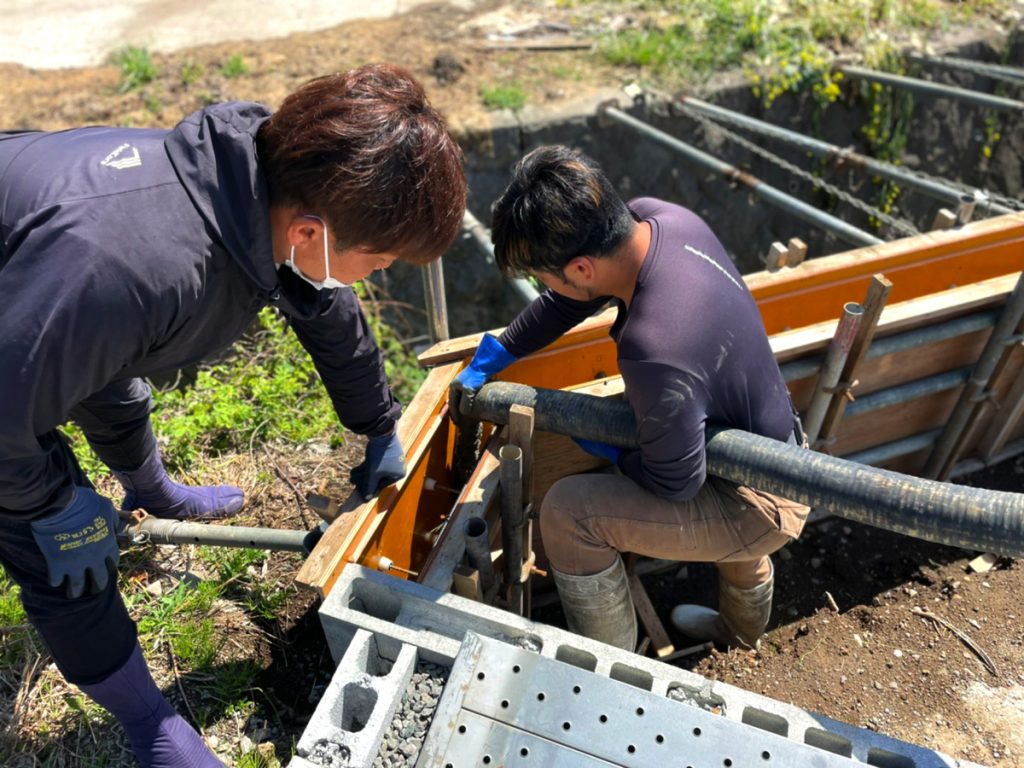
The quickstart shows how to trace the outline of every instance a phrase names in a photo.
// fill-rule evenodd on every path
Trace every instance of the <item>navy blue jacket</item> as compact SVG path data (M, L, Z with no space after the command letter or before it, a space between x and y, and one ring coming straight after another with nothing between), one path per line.
M71 477L55 445L54 429L66 421L73 407L105 391L123 389L125 381L187 366L230 346L248 328L261 308L272 303L283 311L314 361L342 423L354 432L376 436L392 431L401 410L386 381L381 354L351 289L319 292L273 263L267 191L253 139L269 112L258 104L229 102L196 112L170 131L95 127L48 133L0 134L0 513L29 519L61 508L69 500Z

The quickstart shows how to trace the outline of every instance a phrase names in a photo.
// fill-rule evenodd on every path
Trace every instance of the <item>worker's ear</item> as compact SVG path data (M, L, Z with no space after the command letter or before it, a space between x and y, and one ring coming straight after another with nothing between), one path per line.
M572 258L565 266L563 273L570 283L583 286L588 286L592 284L596 276L594 260L590 257L585 255Z
M321 243L323 236L321 230L323 226L319 219L302 215L295 215L288 224L287 232L288 244L298 249L312 242Z

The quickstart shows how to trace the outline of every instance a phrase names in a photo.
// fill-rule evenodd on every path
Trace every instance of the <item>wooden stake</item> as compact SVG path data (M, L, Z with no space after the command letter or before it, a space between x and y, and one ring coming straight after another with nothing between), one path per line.
M805 260L808 250L808 246L801 239L793 237L788 242L788 252L786 260L786 266L792 268L800 265Z
M453 573L453 578L452 589L455 594L464 597L480 602L483 602L483 593L479 573L476 569L460 564L455 566Z
M772 243L768 254L764 260L766 269L770 272L775 272L787 264L788 249L785 244L776 241Z
M853 343L848 354L839 383L843 389L835 394L824 418L819 435L819 444L811 447L820 450L825 449L837 431L846 407L852 397L850 393L856 382L856 373L862 362L872 341L889 293L893 284L881 274L876 274L872 278L864 304L864 312Z
M957 217L956 213L946 208L941 208L936 214L931 227L931 231L939 231L952 229L957 225Z
M675 650L662 623L655 610L646 591L639 578L635 574L628 577L631 596L640 621L648 635L658 658L663 658L672 654Z

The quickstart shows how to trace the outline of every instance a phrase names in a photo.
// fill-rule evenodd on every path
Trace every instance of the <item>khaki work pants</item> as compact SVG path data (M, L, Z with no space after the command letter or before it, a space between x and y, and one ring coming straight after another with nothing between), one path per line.
M541 534L551 566L564 574L581 575L595 574L611 566L620 552L631 552L654 558L695 562L714 562L726 581L739 589L749 589L767 581L772 573L769 555L800 535L810 508L806 506L710 475L695 498L677 503L657 497L623 475L588 474L565 477L553 485L543 500L540 517Z

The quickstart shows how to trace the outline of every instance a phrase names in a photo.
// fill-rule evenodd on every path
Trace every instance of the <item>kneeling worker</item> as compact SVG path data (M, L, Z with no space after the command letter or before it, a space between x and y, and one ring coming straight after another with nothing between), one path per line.
M809 508L705 473L705 427L712 425L737 428L782 441L802 440L786 388L753 297L717 238L699 217L680 206L647 197L624 203L600 169L587 157L567 147L554 146L535 149L516 166L514 178L493 209L492 235L498 264L506 274L532 274L548 288L497 337L485 337L469 367L456 379L455 390L472 391L517 359L542 348L610 301L619 309L611 330L628 401L636 415L639 451L579 440L580 447L615 464L622 473L574 475L559 480L545 496L539 517L543 540L570 630L632 651L636 642L636 621L620 551L656 558L716 563L720 579L719 612L697 606L677 606L671 618L684 635L726 646L755 647L770 617L774 573L769 555L800 534Z

